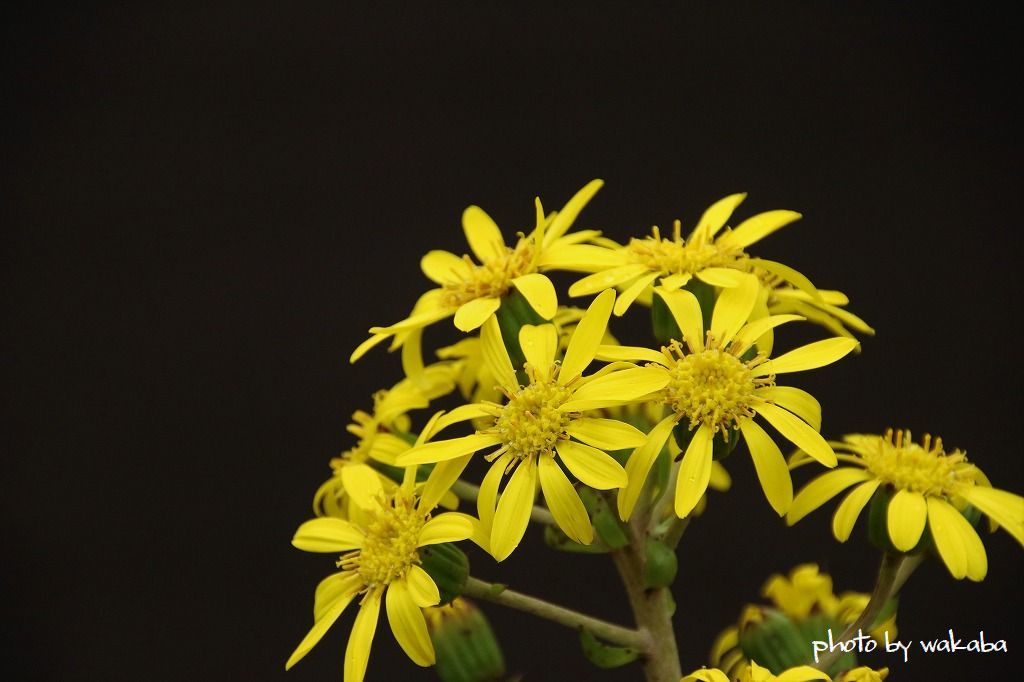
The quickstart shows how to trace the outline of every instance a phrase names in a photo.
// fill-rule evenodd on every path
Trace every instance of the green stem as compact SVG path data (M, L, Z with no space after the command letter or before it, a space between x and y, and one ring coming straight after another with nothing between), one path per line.
M648 536L646 529L648 518L641 517L628 525L631 540L631 544L611 554L628 596L638 627L644 632L649 643L644 650L644 672L647 682L677 682L682 676L675 633L672 623L673 604L669 588L646 589L643 584L644 564L646 554L645 547Z
M645 651L649 648L649 643L642 632L607 622L540 599L526 594L507 589L502 586L469 577L461 592L466 596L492 602L546 619L574 629L586 629L599 639L614 644Z
M476 485L460 479L454 482L451 487L451 491L463 501L472 502L476 502L480 488ZM533 505L531 512L531 520L537 523L548 525L555 525L554 517L548 509L539 505Z
M874 588L868 602L860 616L851 623L835 641L845 642L862 630L869 629L889 599L896 595L921 560L917 557L909 558L905 555L886 552L883 556ZM823 655L815 667L823 671L828 670L831 666L844 652L840 648Z

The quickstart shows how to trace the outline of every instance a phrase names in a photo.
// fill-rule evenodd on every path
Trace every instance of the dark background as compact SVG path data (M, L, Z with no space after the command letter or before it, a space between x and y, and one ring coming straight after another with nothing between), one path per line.
M799 378L824 404L827 435L905 425L965 448L998 487L1024 492L1019 439L1019 166L1016 35L1007 17L915 5L796 3L570 6L538 13L521 6L370 9L370 4L305 4L287 9L247 2L192 10L175 4L33 9L5 21L4 269L5 492L2 497L6 669L21 679L184 680L339 679L348 616L287 676L282 663L309 626L313 587L331 568L330 559L298 552L288 545L331 456L352 443L344 428L350 413L400 376L398 358L377 350L354 368L345 359L369 326L399 319L428 284L418 271L418 256L432 248L464 249L458 217L470 202L484 206L509 233L532 225L534 194L554 209L593 176L608 182L578 223L623 239L679 217L690 227L707 204L733 191L751 192L740 216L779 207L800 210L806 218L754 248L850 295L855 309L880 331L859 356ZM677 594L680 647L687 671L703 663L715 632L733 620L769 573L817 559L836 576L839 588L869 590L877 558L860 534L841 547L830 536L826 511L787 531L762 499L746 456L730 463L737 483L684 538ZM934 561L925 565L903 593L901 638L936 638L952 626L961 636L1008 640L1010 654L921 655L894 666L893 680L1012 679L1021 666L1021 550L1004 532L985 537L992 566L983 585L952 581ZM619 621L630 618L609 562L549 553L533 537L501 567L474 553L476 573ZM638 667L598 672L584 663L570 631L511 612L488 608L513 669L533 679L636 679ZM433 679L404 659L382 620L370 665L369 679Z

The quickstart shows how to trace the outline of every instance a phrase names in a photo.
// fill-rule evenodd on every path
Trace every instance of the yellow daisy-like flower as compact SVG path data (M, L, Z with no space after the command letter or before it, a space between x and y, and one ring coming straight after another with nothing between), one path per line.
M365 510L358 522L329 517L313 519L302 524L295 534L293 545L304 551L320 553L342 553L337 565L341 570L320 582L315 592L314 625L289 658L285 666L288 670L311 650L352 601L361 595L360 604L347 645L344 663L344 681L360 682L364 677L382 601L394 636L409 658L421 666L434 665L435 657L422 609L440 603L439 589L427 572L420 567L419 549L429 545L467 539L473 532L473 522L467 515L450 512L431 517L431 512L447 487L446 476L432 474L418 497L414 492L415 469L409 469L403 484L393 495L377 498L375 507Z
M980 537L961 511L969 504L1003 527L1024 546L1024 497L991 487L982 472L967 460L965 453L958 449L946 454L941 439L926 435L920 444L913 442L910 432L888 430L884 436L858 434L845 436L843 443L837 445L841 450L840 458L849 465L824 474L809 483L795 498L787 516L787 523L792 524L851 486L856 486L836 509L832 524L833 535L842 543L848 539L861 512L881 487L893 494L886 511L886 525L893 547L902 552L911 551L917 546L927 525L939 555L955 579L983 580L987 572L987 555Z
M662 236L658 228L654 226L651 236L641 239L634 238L625 246L614 245L615 261L611 266L594 266L594 273L574 283L569 290L570 296L583 296L612 286L623 289L614 311L616 315L623 315L631 304L642 296L649 297L656 280L666 290L675 291L695 278L716 287L734 287L755 267L792 283L797 287L815 292L806 277L782 264L750 257L743 249L802 217L798 212L783 210L770 211L752 216L733 229L723 229L733 212L747 195L740 193L723 198L707 209L690 235L683 239L680 221L675 221L671 238Z
M428 407L431 401L451 392L455 384L454 369L447 364L436 364L425 368L418 383L405 378L389 389L382 389L373 395L373 412L356 411L346 429L358 439L356 444L329 462L333 475L318 488L312 501L315 515L348 518L357 499L362 506L388 483L380 473L369 465L373 462L394 466L397 455L413 447L412 443L400 434L408 434L410 427L408 412Z
M573 541L589 545L594 532L584 505L560 464L581 482L598 490L623 487L628 480L622 466L604 451L636 447L645 441L644 433L629 425L612 419L583 416L583 411L624 404L661 388L667 381L660 372L623 363L609 366L585 378L582 373L591 363L604 334L614 301L614 291L608 290L597 297L576 327L560 364L556 363L558 336L554 325L523 326L518 337L526 359L524 368L529 384L520 386L494 317L488 320L481 333L484 356L506 397L504 404L481 403L464 406L441 418L442 427L460 420L488 417L492 425L469 436L426 443L398 457L401 466L459 460L464 467L473 453L485 448L498 447L487 459L494 462L481 484L478 500L482 542L498 561L506 559L519 544L525 532L539 484L556 523ZM498 501L500 480L510 472L512 477Z
M667 383L654 398L665 405L672 412L652 429L647 442L632 453L626 467L630 482L618 495L618 512L623 519L630 518L652 464L677 423L688 424L692 437L685 450L678 473L674 504L677 515L684 518L691 512L707 488L712 466L714 437L719 436L727 441L731 431L739 430L747 444L765 495L776 513L785 514L792 500L792 485L787 464L774 440L753 420L759 414L781 434L827 467L836 466L835 452L819 433L821 417L819 401L801 389L775 385L776 375L817 368L839 360L858 344L853 339L838 337L811 343L770 360L764 353L749 356L758 339L778 325L802 318L794 315L771 316L749 321L760 289L756 280L748 275L735 286L723 290L715 305L706 335L700 306L695 296L686 290L658 290L684 337L657 351L641 347L601 346L596 357L605 360L645 360L649 369L661 373Z
M883 682L888 676L889 671L888 668L874 669L865 666L861 666L845 672L841 674L837 677L835 682Z
M421 296L409 317L393 325L370 328L371 336L353 352L350 361L354 362L374 346L391 337L395 338L394 347L409 345L410 349L403 359L410 360L409 355L418 355L422 329L436 321L454 316L455 327L465 332L477 329L500 307L502 298L514 290L519 292L543 319L550 320L557 310L557 297L552 283L541 270L578 268L578 261L609 260L605 249L580 243L599 235L595 230L566 234L579 213L604 183L594 179L573 196L560 212L545 216L538 199L535 229L528 235L521 234L514 245L507 245L497 225L480 207L471 206L463 213L462 224L468 244L479 263L467 255L460 257L444 250L434 250L424 256L420 263L424 274L439 286Z
M814 680L821 680L830 681L831 679L826 673L809 666L801 666L788 669L776 675L769 670L752 661L741 669L737 675L731 680L725 672L715 668L697 670L682 678L680 682L806 682Z

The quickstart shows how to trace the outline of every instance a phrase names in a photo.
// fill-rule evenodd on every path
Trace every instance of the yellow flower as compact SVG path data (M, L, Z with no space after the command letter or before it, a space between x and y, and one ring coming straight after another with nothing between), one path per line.
M861 666L843 673L836 678L836 682L883 682L888 676L889 671L887 667L876 670L865 666Z
M770 670L762 667L752 661L739 671L738 675L734 678L735 682L805 682L813 680L824 680L829 681L830 677L821 671L809 666L800 666L786 670L777 675L772 674ZM697 670L682 678L681 682L731 682L729 676L719 669L704 669Z
M289 669L312 649L351 602L361 595L359 611L355 618L345 654L344 676L345 682L360 682L364 676L379 615L382 599L394 637L408 656L419 666L434 665L435 657L422 609L440 603L439 591L432 578L420 566L419 549L429 545L466 539L472 534L473 524L469 516L450 512L431 517L431 511L447 487L444 477L431 475L419 496L413 492L415 469L406 471L405 482L394 494L377 498L375 507L365 510L359 521L348 521L332 517L318 518L303 523L296 532L292 545L304 551L322 553L342 553L337 565L341 570L320 582L315 592L314 625L289 658L285 667Z
M374 406L371 414L358 409L346 429L358 439L356 444L329 462L333 475L319 487L314 496L313 509L315 515L348 518L357 499L363 507L389 482L369 464L373 462L394 466L397 455L411 448L413 444L400 434L407 434L410 428L409 411L428 407L431 401L452 391L455 383L453 367L445 364L436 364L425 368L418 383L408 379L401 380L390 389L382 389L373 395Z
M420 262L424 274L439 286L421 296L409 317L393 325L370 328L371 336L353 352L350 361L354 362L374 346L394 336L393 347L409 345L409 349L403 356L403 361L412 361L411 355L419 356L420 340L423 328L453 315L455 326L466 333L478 328L501 306L501 299L516 289L543 319L550 320L557 310L557 298L553 284L541 271L551 269L572 269L583 254L593 254L587 258L607 258L606 250L580 243L598 235L595 230L566 235L578 214L604 183L594 179L573 196L561 211L545 216L538 200L535 229L528 235L521 234L514 245L508 246L495 222L479 207L471 206L464 211L462 223L468 245L480 263L465 255L461 257L443 250L435 250L426 254Z
M961 450L945 453L941 439L925 436L920 444L913 443L910 431L889 431L884 435L847 435L839 446L842 450L841 459L850 465L828 472L812 481L796 495L786 521L793 524L847 488L856 485L835 511L832 524L833 535L841 542L847 541L861 512L882 485L893 494L886 511L886 527L893 546L902 553L915 549L927 525L939 555L955 579L983 580L987 572L987 556L979 535L960 511L969 504L1003 527L1024 546L1024 497L991 487L981 471L969 462Z
M838 596L834 593L832 578L821 572L816 564L802 564L793 568L788 575L772 574L762 587L762 595L772 600L771 607L749 604L743 609L738 623L723 630L713 644L710 656L711 665L726 671L736 671L749 663L749 655L756 655L755 650L746 654L740 644L740 633L751 627L759 627L772 609L782 613L801 633L800 647L810 646L805 638L810 620L823 635L827 627L838 629L853 622L861 615L870 598L867 593L845 592ZM895 612L867 633L880 642L886 631L892 639L897 635ZM777 633L759 640L779 648L776 638L783 635ZM788 659L789 664L803 661ZM810 658L811 652L808 648L804 653Z
M633 452L626 467L630 482L618 495L618 511L624 520L631 515L652 464L677 423L687 423L692 436L679 467L674 503L677 516L686 517L705 493L712 468L713 439L720 434L725 441L738 429L746 442L767 499L777 514L785 514L792 500L792 485L786 462L774 441L754 420L755 414L763 417L786 438L826 466L835 466L837 457L819 433L821 416L818 400L801 389L774 384L776 375L822 367L847 355L857 344L855 340L839 337L817 341L770 360L763 352L748 359L756 342L770 329L801 317L792 315L771 316L749 321L760 289L754 277L746 275L737 285L723 290L716 302L706 336L700 306L695 296L687 291L657 289L684 336L658 351L641 347L601 346L596 357L605 360L649 360L648 368L661 373L667 384L655 397L672 412L652 429L647 443Z
M557 333L554 325L523 325L518 338L526 359L524 368L529 384L520 386L494 316L482 327L483 356L506 396L505 404L485 403L466 405L441 418L437 431L454 422L488 416L491 425L470 436L426 443L398 457L400 466L458 460L463 468L475 451L497 446L487 459L494 462L481 484L478 503L483 545L501 562L519 545L528 523L538 484L558 525L572 540L587 545L593 540L593 530L584 505L560 464L584 484L601 490L625 486L627 478L622 466L604 451L636 447L646 439L643 433L630 425L610 419L583 416L583 411L627 403L662 387L668 380L655 371L622 363L609 366L590 376L581 375L592 361L604 334L614 301L614 291L608 290L597 297L576 327L560 365L556 363ZM513 474L499 501L498 490L503 476Z
M682 237L680 221L675 221L671 238L662 236L658 228L654 226L651 236L641 239L634 238L625 246L611 244L615 259L611 266L603 266L597 263L591 268L592 274L574 283L569 290L571 296L588 295L609 287L618 287L624 290L616 304L615 315L623 315L634 301L643 296L648 299L652 288L657 280L663 289L675 291L695 278L716 287L734 287L755 267L815 292L806 277L787 267L772 261L752 258L743 250L748 246L802 217L798 212L784 210L775 210L752 216L733 229L722 231L733 212L747 195L742 193L725 197L708 208L687 238Z

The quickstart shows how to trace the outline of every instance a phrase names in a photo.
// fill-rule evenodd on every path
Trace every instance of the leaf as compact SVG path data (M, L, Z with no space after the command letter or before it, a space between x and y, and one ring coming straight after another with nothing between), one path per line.
M623 666L637 659L640 652L634 648L615 646L606 644L597 639L590 631L583 628L580 632L581 647L584 655L591 663L600 668L614 668Z

